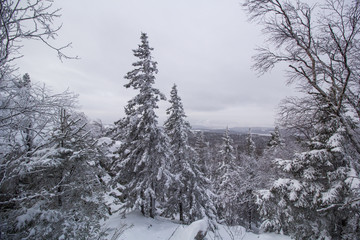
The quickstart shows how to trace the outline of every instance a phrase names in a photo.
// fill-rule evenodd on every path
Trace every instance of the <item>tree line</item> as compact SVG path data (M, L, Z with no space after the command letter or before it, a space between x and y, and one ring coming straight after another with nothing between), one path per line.
M99 221L112 214L105 197L113 191L123 214L137 209L146 217L164 216L188 224L199 219L208 218L211 230L216 231L216 224L241 225L252 231L260 229L288 234L296 239L355 239L360 237L359 220L359 156L360 152L359 133L359 26L360 13L358 1L329 0L312 6L302 2L248 0L243 4L251 19L262 25L270 45L259 49L254 67L263 74L282 61L289 65L290 82L298 84L303 96L287 98L281 104L278 123L265 149L259 154L250 131L242 147L235 146L229 130L225 130L220 145L210 145L202 132L192 132L176 84L171 89L166 122L160 127L156 111L159 101L166 100L166 96L153 86L156 80L157 64L153 57L146 32L141 34L140 43L133 53L137 60L125 77L129 82L124 87L134 89L137 93L125 106L125 116L106 129L100 122L92 122L76 110L77 95L71 92L53 93L44 85L32 82L29 74L20 75L13 62L19 55L21 48L17 40L29 38L42 41L62 57L72 58L63 53L66 47L54 47L45 36L54 36L58 29L51 26L53 18L59 17L58 10L52 11L51 1L37 1L24 3L1 0L0 113L0 227L1 239L99 239L107 235ZM29 20L40 24L22 24Z

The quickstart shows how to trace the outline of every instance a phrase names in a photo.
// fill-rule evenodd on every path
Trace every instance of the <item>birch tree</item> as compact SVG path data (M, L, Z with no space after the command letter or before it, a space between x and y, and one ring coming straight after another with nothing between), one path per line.
M264 208L262 214L269 214L277 217L271 219L290 234L299 239L306 238L314 238L353 239L357 238L359 215L350 213L359 211L357 206L359 202L359 157L360 151L359 130L360 110L359 60L360 1L330 0L323 1L311 6L305 2L272 0L267 1L247 0L244 4L251 20L255 20L263 26L269 46L259 48L255 60L254 68L262 74L282 62L288 64L289 83L296 83L304 97L294 97L286 99L281 107L280 116L283 127L294 129L307 150L296 154L291 160L281 160L277 161L284 171L291 173L288 180L280 180L274 183L269 192L261 194L265 204L275 198L287 199L277 206L269 204L268 209ZM313 224L313 229L296 216L308 217ZM343 215L335 216L334 209L341 209ZM303 210L309 210L308 215L299 214ZM297 220L301 224L294 225Z

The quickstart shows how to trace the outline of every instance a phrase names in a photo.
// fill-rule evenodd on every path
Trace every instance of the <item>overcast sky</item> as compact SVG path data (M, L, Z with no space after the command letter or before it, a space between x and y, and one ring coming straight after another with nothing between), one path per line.
M56 45L72 42L73 47L66 52L72 55L78 55L81 60L67 60L60 62L53 51L37 42L24 42L25 47L22 52L25 56L18 62L22 73L28 72L33 80L44 82L57 92L69 89L79 94L81 109L93 120L100 119L105 123L111 123L124 116L124 107L129 99L134 96L134 92L122 86L128 82L123 77L133 69L132 64L136 59L132 53L132 49L136 49L140 41L141 32L148 33L150 46L154 48L153 56L158 63L159 72L156 77L156 86L168 97L173 84L177 83L179 95L182 99L185 111L191 124L212 127L240 127L273 126L277 107L281 99L294 93L291 88L285 85L286 80L282 71L275 69L271 73L258 77L256 72L251 70L252 60L256 46L262 45L263 39L259 26L248 22L240 0L109 0L99 1L77 0L58 0L54 5L63 9L60 21L63 25ZM163 101L158 112L160 123L166 118L165 110L170 105Z

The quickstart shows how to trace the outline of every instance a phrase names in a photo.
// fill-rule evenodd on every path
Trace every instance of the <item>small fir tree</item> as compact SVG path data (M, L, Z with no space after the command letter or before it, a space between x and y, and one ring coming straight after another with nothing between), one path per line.
M258 215L257 208L255 202L255 197L254 192L258 187L259 181L259 177L258 173L259 163L257 157L255 153L256 147L252 137L251 129L249 129L249 132L246 138L245 145L245 152L238 155L239 169L239 173L237 178L238 184L238 189L237 191L240 196L238 204L238 208L237 212L239 219L237 223L246 226L251 231L253 223L257 224L258 220Z
M236 158L234 154L233 141L229 134L228 128L227 127L222 140L224 141L220 147L219 156L220 156L218 169L217 171L215 187L217 195L217 203L216 205L218 210L219 218L224 219L226 223L230 225L234 224L236 220L238 199L239 199L237 183L238 167L236 164Z
M276 126L274 130L271 134L271 138L268 143L266 147L262 156L258 160L258 171L257 173L259 181L259 188L263 189L264 188L270 188L274 181L285 174L278 170L274 161L275 159L282 158L287 158L292 156L294 150L288 146L286 146L285 141L282 137L278 126Z
M281 136L280 134L280 130L278 126L276 126L274 130L275 131L271 133L271 138L268 143L267 145L268 149L271 149L279 147L283 147L285 145L285 141L284 140Z
M255 157L256 147L255 143L252 138L251 128L250 130L249 128L248 136L246 138L245 153L250 157Z

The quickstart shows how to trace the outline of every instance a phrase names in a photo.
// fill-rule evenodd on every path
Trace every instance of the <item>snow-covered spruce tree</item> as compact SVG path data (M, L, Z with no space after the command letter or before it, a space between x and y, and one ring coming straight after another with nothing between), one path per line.
M233 141L229 134L228 126L222 139L224 141L220 147L219 155L220 159L218 159L219 163L216 173L215 180L215 189L217 197L216 202L217 211L220 219L224 219L227 224L231 225L237 222L237 212L238 201L240 197L238 189L238 173L239 175L238 167L236 163L236 158L234 154Z
M254 140L253 142L251 130L250 128L247 136L246 138L245 149L246 156L247 154L250 157L255 157L256 150L256 146Z
M298 84L298 91L303 92L303 97L293 97L287 99L281 110L280 115L282 126L295 130L302 141L309 149L298 154L287 164L285 170L293 174L285 185L284 181L277 182L271 192L287 187L293 201L283 202L285 208L275 208L279 213L274 215L285 219L269 218L285 225L280 228L286 228L286 219L296 218L298 209L293 207L286 208L287 202L292 206L297 202L298 196L297 192L306 194L314 202L304 201L299 207L320 218L320 213L329 213L323 209L332 211L339 207L337 212L351 217L347 218L340 216L331 222L326 217L319 227L323 234L335 239L343 238L352 239L358 239L359 227L359 210L350 209L360 204L359 185L353 184L359 179L360 131L360 111L359 104L360 100L359 67L360 5L359 1L335 0L320 1L311 5L305 1L281 0L274 1L246 0L244 4L249 14L250 19L257 20L264 28L268 45L260 48L258 53L255 57L256 62L254 68L263 73L271 69L281 61L289 66L288 70L289 82ZM333 203L329 202L328 208L322 198L323 193L331 189L342 192L331 186L335 181L332 177L337 170L341 171L348 166L352 169L345 174L349 177L337 176L339 188L350 181L347 187L357 194L345 194ZM301 232L316 232L316 225L308 231L306 224L299 224L296 231L290 227L289 231L298 234L301 239ZM329 125L337 125L338 129L324 135L319 130L319 124L329 129ZM342 140L338 148L329 143L333 136L341 136ZM311 189L306 191L302 189L308 185L317 189L325 188L317 194ZM320 113L327 111L327 122L321 123ZM335 153L335 149L345 149L343 154ZM316 140L317 136L323 136L321 141ZM314 179L308 172L314 171ZM342 231L342 237L338 236L338 231ZM334 224L339 224L334 231ZM344 221L340 224L337 219ZM282 195L287 196L285 191ZM290 223L295 222L290 219Z
M175 157L171 165L171 171L176 177L171 189L172 192L168 199L166 210L166 214L174 216L175 214L179 214L180 221L187 223L206 217L210 220L215 220L216 218L215 210L212 199L213 195L209 188L209 181L201 170L198 156L194 149L189 145L189 135L191 132L191 127L188 121L186 121L186 117L180 97L179 98L176 86L175 84L171 91L171 99L168 101L171 103L171 107L167 110L168 118L165 123L165 130L170 139L171 148Z
M283 147L285 144L285 140L281 137L280 132L280 130L278 126L276 126L274 130L271 134L271 138L268 143L267 146L269 150L275 149L279 147Z
M356 239L360 238L359 225L359 208L356 204L352 204L353 195L356 195L351 175L354 171L349 164L351 156L348 149L345 130L337 116L333 112L332 107L317 99L313 99L321 109L313 116L319 121L314 126L314 135L307 143L308 150L297 154L290 160L277 159L277 163L282 170L288 174L288 178L282 178L275 181L270 190L259 191L259 202L261 209L261 214L264 218L263 227L268 230L283 232L289 234L296 239Z
M201 171L199 166L198 161L195 161L192 169L194 173L193 177L189 182L189 190L188 194L189 202L189 223L206 217L209 221L209 226L211 230L216 230L216 222L217 218L216 209L213 201L214 195L211 189L211 183L208 177Z
M255 153L256 147L252 137L251 129L249 129L249 133L247 135L245 145L245 152L238 154L239 172L237 179L238 193L241 197L239 199L237 209L238 207L237 213L239 217L238 224L245 226L249 229L253 229L252 228L253 223L257 224L258 220L258 216L257 207L255 203L255 197L254 193L257 189L259 185L259 171L258 173L259 163L257 157Z
M282 137L278 126L276 126L274 130L271 134L271 138L268 143L264 151L263 155L259 157L258 162L258 168L257 173L259 181L258 186L262 189L266 188L266 189L270 187L274 181L283 175L277 168L275 162L274 164L274 159L280 158L285 159L283 158L288 158L292 156L295 150L285 145L285 141ZM290 146L293 147L295 146Z
M51 140L53 144L48 145L48 149L44 149L33 156L34 170L38 167L46 167L41 178L41 190L46 189L54 197L42 201L38 207L42 210L35 228L36 233L36 237L43 236L40 238L87 239L98 239L102 235L100 221L106 216L107 210L103 197L106 187L101 178L105 171L100 166L102 156L96 147L96 138L93 134L85 115L83 114L61 109L59 120L52 132ZM39 159L36 163L35 159Z
M2 132L8 134L2 137L1 146L6 143L7 147L2 159L1 172L2 179L0 187L1 196L0 201L1 212L0 217L2 237L12 239L46 239L53 238L92 239L98 237L100 229L99 221L104 215L105 208L102 202L103 186L98 179L101 171L97 165L98 160L95 151L91 145L93 141L89 132L85 130L85 123L80 116L72 120L63 112L59 115L61 106L71 107L71 103L75 100L73 95L56 94L52 96L42 88L38 88L29 81L25 81L27 89L23 94L13 99L16 103L18 113L17 117L13 114L12 122ZM24 102L22 97L29 100ZM26 76L23 80L30 80Z
M172 173L177 177L171 187L171 195L166 203L167 207L165 209L165 215L172 216L179 214L179 220L185 223L189 223L189 208L188 210L189 202L188 195L189 189L188 182L190 178L193 178L194 173L191 166L195 159L195 152L190 146L188 136L190 134L191 128L189 122L185 119L186 117L180 97L178 96L176 84L172 88L170 95L170 99L171 107L167 109L168 118L164 124L166 134L169 136L171 148L174 155L174 161L170 163Z
M149 46L147 34L141 33L141 43L137 49L133 50L134 54L139 60L132 65L136 68L126 74L125 78L130 81L125 85L126 89L131 87L135 90L138 90L138 94L130 100L125 108L126 117L117 124L123 128L121 138L122 144L119 150L119 157L115 159L112 167L115 174L114 183L121 183L124 187L123 196L125 200L125 209L135 209L140 208L143 215L153 217L156 215L156 201L163 199L166 192L172 180L172 176L168 169L173 157L170 147L169 140L165 133L158 125L157 115L154 110L158 108L157 102L160 100L165 100L165 96L157 89L152 86L155 81L155 75L157 72L157 62L153 61L151 54L152 48Z
M209 147L209 143L205 141L204 131L199 131L194 134L195 135L195 139L194 148L198 156L199 160L198 159L199 162L200 170L206 175L210 174L210 178L212 176L211 171L211 155Z
M253 224L258 224L259 219L258 214L257 207L255 201L255 197L254 192L258 189L259 181L258 163L256 159L250 157L244 154L239 155L241 158L238 175L236 180L237 182L237 193L240 197L237 203L237 213L239 217L237 221L238 224L242 225L251 231Z

